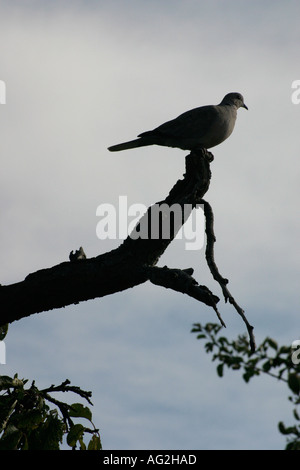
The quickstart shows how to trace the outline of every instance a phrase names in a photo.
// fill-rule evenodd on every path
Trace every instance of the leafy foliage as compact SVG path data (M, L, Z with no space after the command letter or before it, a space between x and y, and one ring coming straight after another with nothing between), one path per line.
M193 326L192 332L197 333L197 339L206 340L204 347L207 353L212 353L212 360L217 362L216 370L219 377L223 377L225 368L242 371L242 376L245 382L249 382L254 377L262 374L266 374L276 379L286 383L291 394L288 398L295 407L293 413L296 423L295 425L286 427L281 421L278 425L280 433L286 436L287 440L285 450L300 450L300 415L297 410L297 407L300 403L300 365L299 350L294 352L291 346L279 346L275 340L267 337L256 349L255 353L251 353L248 340L246 336L240 335L236 340L230 341L225 337L221 335L223 328L220 324L209 323L204 326L198 323Z
M0 450L59 450L65 436L67 444L73 449L88 450L98 450L102 449L99 431L92 422L92 414L89 408L79 403L68 404L58 400L51 395L55 392L72 392L83 398L91 405L91 392L82 390L78 386L70 386L70 381L66 380L59 386L52 385L45 389L39 390L33 381L29 388L24 388L28 380L20 379L16 373L13 378L6 376L0 376ZM8 330L8 324L0 327L0 340L4 339ZM87 427L80 423L74 423L73 418L87 420L92 428ZM86 447L83 438L85 434L92 434L91 439ZM50 404L56 406L50 409Z
M82 450L101 450L101 444L99 432L92 422L92 414L89 408L79 403L69 404L59 401L51 396L51 392L73 392L83 397L90 403L91 392L86 392L77 387L71 386L68 379L58 386L53 385L47 389L39 390L33 381L29 388L25 388L27 380L20 380L16 374L13 378L6 376L0 376L0 450L59 450L65 434L67 444L74 450L77 446ZM80 423L74 423L73 418L83 418L89 421L92 429ZM87 446L83 442L84 433L93 434ZM57 408L51 409L49 403L54 404Z

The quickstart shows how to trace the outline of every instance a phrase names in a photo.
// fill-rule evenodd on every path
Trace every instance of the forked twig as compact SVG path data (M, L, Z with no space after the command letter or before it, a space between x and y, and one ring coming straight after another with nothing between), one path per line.
M244 311L237 303L234 298L231 294L227 287L228 279L222 277L215 262L214 257L214 245L216 238L214 232L214 217L212 209L209 203L203 199L199 202L204 205L204 210L206 225L205 229L207 237L206 245L206 249L205 253L208 266L214 279L218 282L222 290L224 296L225 302L229 301L230 305L231 303L242 318L247 328L249 336L249 340L250 344L251 352L254 352L256 347L255 342L253 331L254 327L250 325L245 315Z

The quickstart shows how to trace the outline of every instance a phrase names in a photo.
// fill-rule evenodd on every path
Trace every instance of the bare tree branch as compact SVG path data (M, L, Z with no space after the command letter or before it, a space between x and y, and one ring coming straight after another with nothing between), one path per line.
M176 291L186 294L195 299L213 307L223 327L227 327L226 326L219 313L216 305L219 300L220 299L216 296L205 286L198 285L197 281L190 275L193 274L193 269L189 268L184 270L176 269L170 269L166 266L162 268L156 267L148 267L149 279L153 284L162 286L166 288L170 288Z
M170 215L170 207L177 204L181 209L181 219L173 222L172 230L168 237L163 237L161 231L158 237L151 237L153 227L152 206L140 220L134 231L138 236L147 228L149 237L134 236L132 232L116 250L91 258L87 258L82 247L74 253L70 252L70 261L29 274L23 281L10 285L0 287L0 326L28 316L32 314L59 308L122 291L150 280L154 284L186 294L214 309L222 325L225 326L216 305L219 300L207 287L199 285L192 276L193 268L184 270L155 267L158 261L196 206L203 203L205 208L207 235L207 261L213 276L221 285L225 298L232 303L246 322L249 332L252 328L245 319L244 313L237 305L225 286L227 281L219 275L213 257L213 247L214 238L210 207L202 198L209 188L211 176L210 163L213 159L212 153L200 148L197 152L192 152L185 157L186 171L182 180L177 181L165 200L154 204L159 208L161 220Z

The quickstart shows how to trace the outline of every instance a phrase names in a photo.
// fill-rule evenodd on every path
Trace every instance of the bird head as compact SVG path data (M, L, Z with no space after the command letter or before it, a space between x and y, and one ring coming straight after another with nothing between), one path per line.
M248 108L244 102L244 98L243 97L240 93L236 92L232 92L230 93L229 93L225 96L220 104L227 105L232 105L236 107L237 109L241 107L242 107L248 110Z

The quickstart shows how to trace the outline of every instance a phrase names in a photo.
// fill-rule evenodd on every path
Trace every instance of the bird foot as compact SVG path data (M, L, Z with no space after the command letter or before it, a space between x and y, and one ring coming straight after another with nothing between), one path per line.
M212 162L214 159L214 158L213 154L206 149L201 147L199 148L193 149L191 152L191 154L194 154L195 156L202 157L208 160L208 162Z

